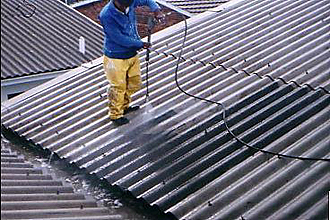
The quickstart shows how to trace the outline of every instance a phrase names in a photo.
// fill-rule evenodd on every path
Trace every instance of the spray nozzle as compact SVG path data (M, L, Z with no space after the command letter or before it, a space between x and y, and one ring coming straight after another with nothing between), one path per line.
M162 14L162 16L156 18L154 17L148 17L148 30L150 31L156 26L154 25L161 24L165 24L166 22L166 16L171 14L173 12L167 12L169 13Z
M147 94L145 99L145 103L148 103L149 101L149 95Z

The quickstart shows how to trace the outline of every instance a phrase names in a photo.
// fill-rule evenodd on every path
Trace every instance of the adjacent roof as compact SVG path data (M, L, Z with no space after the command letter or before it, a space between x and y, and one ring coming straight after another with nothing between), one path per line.
M102 27L88 18L58 0L49 0L45 1L41 0L30 1L14 0L3 0L1 3L1 79L4 79L52 71L72 69L86 62L96 59L102 55L103 34ZM79 39L81 37L85 38L86 51L83 55L79 50Z
M223 103L226 107L228 126L239 138L256 148L288 155L328 159L327 161L290 159L271 155L247 147L236 141L228 132L224 124L222 108L217 105L204 102L186 95L177 88L174 78L177 59L182 43L185 27L184 22L152 35L154 46L149 67L150 103L145 103L146 87L134 95L134 104L153 107L149 113L144 108L128 116L131 121L129 125L115 127L108 118L106 92L108 84L103 73L102 59L95 60L90 66L81 67L4 103L2 110L2 129L8 129L67 160L81 168L129 191L138 198L143 198L151 205L157 205L162 211L171 213L179 219L326 219L328 205L330 142L330 57L329 47L330 9L326 1L291 0L264 1L260 0L247 0L217 8L218 13L203 13L188 20L188 35L178 73L178 82L184 90L197 96ZM145 52L141 56L144 86L146 75Z

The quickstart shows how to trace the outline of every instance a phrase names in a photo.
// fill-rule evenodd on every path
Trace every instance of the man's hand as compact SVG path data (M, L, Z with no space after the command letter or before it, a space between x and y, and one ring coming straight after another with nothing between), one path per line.
M144 49L148 49L151 48L151 44L147 42L143 42L143 47Z
M164 25L166 23L165 14L164 14L159 10L158 10L154 12L154 16L158 23L162 25Z

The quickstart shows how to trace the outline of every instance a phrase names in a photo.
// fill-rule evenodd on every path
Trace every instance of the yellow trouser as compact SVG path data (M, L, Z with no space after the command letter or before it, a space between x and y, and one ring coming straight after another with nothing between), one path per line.
M108 90L109 108L109 115L111 119L117 119L123 116L124 110L128 108L131 101L131 95L137 91L141 88L141 77L139 56L137 54L136 56L128 59L114 59L104 56L104 60L103 64L105 73L107 78L110 83L110 86Z

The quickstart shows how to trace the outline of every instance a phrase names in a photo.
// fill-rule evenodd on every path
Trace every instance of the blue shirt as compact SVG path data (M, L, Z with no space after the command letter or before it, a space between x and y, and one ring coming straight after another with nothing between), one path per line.
M129 6L129 10L127 14L120 11L115 7L113 0L112 0L104 6L100 13L99 18L105 34L103 49L105 55L110 58L125 59L131 58L137 54L137 51L143 47L143 43L138 33L136 25L135 7L146 5L153 11L159 10L160 8L155 2L154 0L133 0L133 3Z

